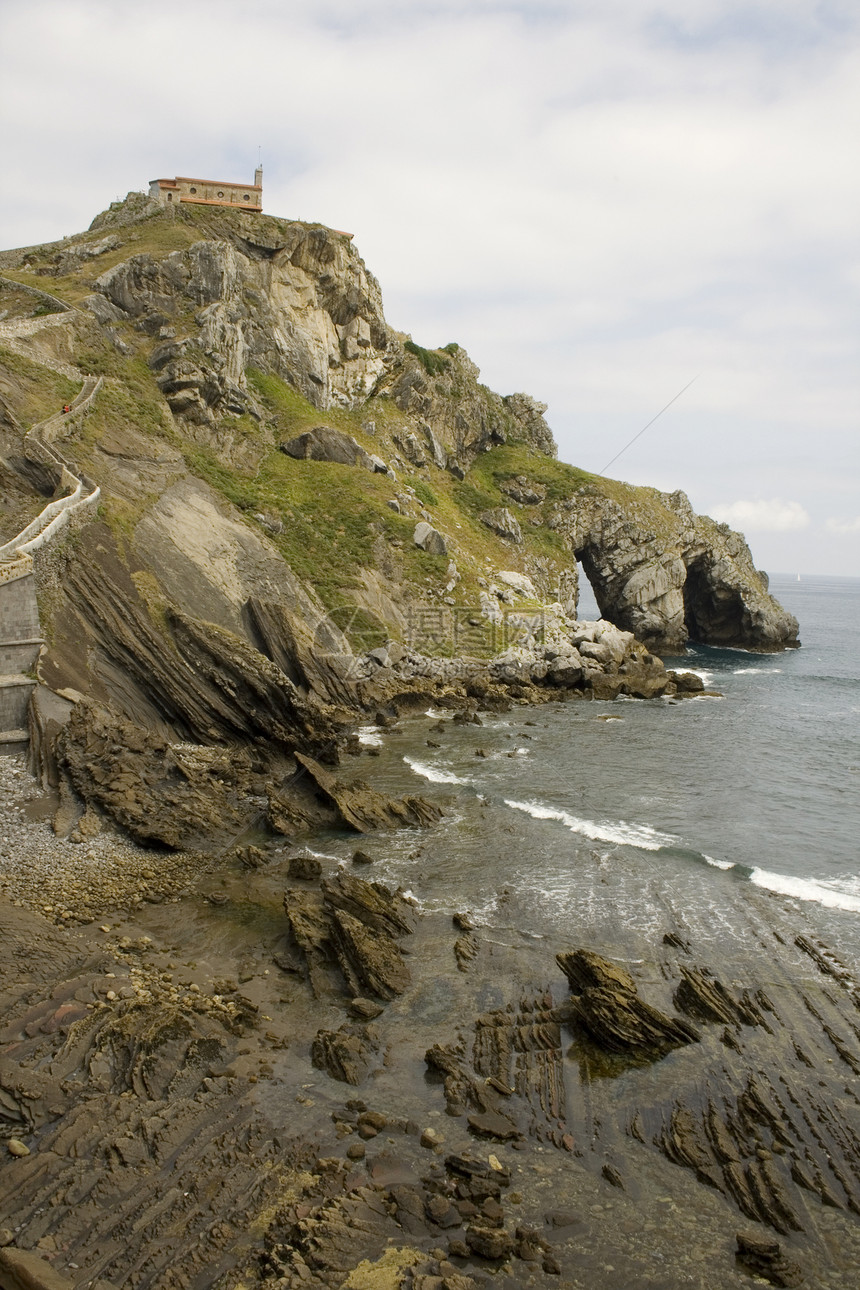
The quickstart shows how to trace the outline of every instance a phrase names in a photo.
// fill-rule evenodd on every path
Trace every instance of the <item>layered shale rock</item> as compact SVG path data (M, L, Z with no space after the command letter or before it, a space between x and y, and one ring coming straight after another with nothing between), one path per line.
M591 1040L609 1053L631 1056L662 1056L674 1048L699 1040L699 1034L689 1023L667 1016L640 998L635 982L628 971L590 951L581 950L558 954L556 958L570 985L571 993L569 1017L584 1029Z
M314 759L296 753L297 771L279 786L274 784L267 789L269 821L277 831L288 834L312 825L323 825L346 828L363 834L378 829L409 827L426 827L441 819L442 810L420 796L392 799L376 791L363 781L344 782Z
M414 930L415 910L401 893L391 891L381 884L366 882L342 870L334 876L323 880L318 890L291 888L283 899L292 939L305 958L312 988L320 995L330 992L327 966L335 964L349 997L362 999L370 995L386 1003L407 989L410 977L400 942Z
M471 1046L464 1036L457 1043L435 1044L425 1052L425 1063L443 1082L448 1115L463 1116L475 1137L503 1142L519 1141L527 1136L571 1150L574 1145L565 1125L567 1113L561 1028L564 1012L554 1009L549 994L523 997L516 1003L473 1018Z

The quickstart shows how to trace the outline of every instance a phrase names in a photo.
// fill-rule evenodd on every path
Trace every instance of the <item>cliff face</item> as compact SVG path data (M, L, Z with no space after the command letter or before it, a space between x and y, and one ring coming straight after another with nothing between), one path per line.
M206 238L160 258L147 251L118 262L94 280L95 293L82 302L104 324L129 320L158 342L147 357L172 412L187 422L215 427L223 416L263 415L245 381L249 367L279 376L319 411L357 408L374 398L385 397L410 418L403 431L407 457L415 464L428 453L437 466L467 469L479 450L512 436L554 454L553 438L541 415L545 409L523 394L503 399L478 384L478 370L457 345L429 353L392 331L384 319L380 287L345 236L324 228L259 216L250 220L217 211L205 219ZM418 449L408 441L417 432ZM68 267L68 256L57 267Z
M74 395L85 373L103 374L104 383L86 416L70 418L57 445L62 457L101 489L101 515L66 545L42 579L40 600L48 641L40 677L56 691L84 693L143 727L182 739L274 744L284 757L321 753L337 735L335 715L306 712L307 695L340 708L373 703L374 650L392 641L405 651L490 658L547 632L555 642L576 614L578 559L595 589L604 617L658 653L679 650L687 639L760 650L779 649L796 641L797 623L772 600L741 536L694 513L683 493L667 495L592 476L557 461L543 406L522 393L501 397L480 384L478 370L458 344L427 351L386 325L379 286L346 237L319 226L196 208L164 211L136 195L93 223L95 229L59 244L0 254L4 316L0 323L0 439L5 539L30 520L61 481L26 448L26 431ZM378 693L392 694L422 666L412 662ZM613 668L642 668L624 645ZM541 684L550 659L520 681Z

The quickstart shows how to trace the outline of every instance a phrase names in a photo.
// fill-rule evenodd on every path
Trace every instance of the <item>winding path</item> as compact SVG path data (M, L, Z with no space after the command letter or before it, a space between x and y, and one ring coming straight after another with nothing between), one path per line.
M29 744L28 711L30 696L37 683L31 674L43 645L37 604L34 560L74 519L96 510L101 490L79 475L75 466L63 456L56 444L88 411L103 384L103 377L85 376L75 367L39 356L15 343L50 325L64 325L77 311L67 306L62 312L42 317L0 322L0 343L64 375L84 381L68 413L57 413L33 426L22 441L25 457L59 472L62 495L44 507L42 511L13 538L0 546L0 753L23 751Z

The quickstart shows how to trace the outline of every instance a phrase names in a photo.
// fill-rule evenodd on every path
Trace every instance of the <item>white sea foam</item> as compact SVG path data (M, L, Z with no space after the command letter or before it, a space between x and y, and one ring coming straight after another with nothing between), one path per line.
M472 782L468 779L458 776L452 772L431 766L407 756L404 760L416 774L434 783L444 783L466 785Z
M371 725L359 727L358 734L359 743L363 746L381 746L383 742L382 735L378 727Z
M570 830L594 840L620 845L628 845L647 850L655 851L664 846L677 843L678 839L670 835L660 833L649 825L632 825L622 821L601 823L577 817L567 812L554 809L535 802L520 802L506 799L505 805L524 812L536 819L557 820Z
M836 889L830 885L815 880L789 876L755 868L750 872L750 881L756 885L771 891L805 901L814 902L826 907L860 913L860 896Z
M749 675L747 674L763 675L778 674L782 672L782 668L741 668L732 670L734 675Z
M736 864L723 860L719 860L704 853L704 858L708 864L722 870L730 870L734 868Z

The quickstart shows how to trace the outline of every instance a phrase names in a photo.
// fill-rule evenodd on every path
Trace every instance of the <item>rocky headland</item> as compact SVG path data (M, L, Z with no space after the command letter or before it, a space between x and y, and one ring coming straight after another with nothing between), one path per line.
M386 324L378 285L347 238L321 226L191 207L167 211L132 193L74 239L0 254L0 600L6 715L5 801L0 896L3 997L0 1072L0 1287L413 1287L417 1290L468 1290L477 1285L742 1286L748 1277L835 1289L857 1249L860 1153L855 1130L859 987L829 950L758 908L748 917L773 956L766 979L752 962L723 974L674 922L643 967L621 935L612 958L588 944L543 946L491 933L466 910L431 915L372 876L373 850L406 829L424 846L445 802L380 792L360 725L382 733L438 707L469 729L485 713L622 697L672 702L703 693L699 677L663 664L690 640L763 652L796 646L798 623L772 599L741 535L694 513L685 497L607 480L558 462L543 406L525 394L495 395L458 344L428 351ZM578 620L578 561L593 585L603 618Z

